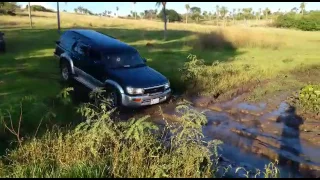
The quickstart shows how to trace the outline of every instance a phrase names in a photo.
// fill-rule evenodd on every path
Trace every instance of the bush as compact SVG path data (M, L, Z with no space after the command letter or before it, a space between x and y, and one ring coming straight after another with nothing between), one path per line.
M294 28L306 31L319 31L320 29L320 12L315 11L305 15L302 17L296 16L298 15L292 14L282 15L277 18L274 25L277 27L288 28Z
M303 110L315 112L320 112L320 85L308 85L301 89L301 90L299 94L299 104L305 109Z
M224 63L226 64L221 64L218 62L216 62L211 65L205 65L204 61L198 58L194 55L189 55L188 58L190 61L186 62L181 70L183 75L182 79L188 86L188 93L195 94L212 95L216 97L228 91L232 91L236 87L244 83L256 80L257 77L253 77L250 75L244 74L240 74L243 72L247 73L251 66L249 65L235 65Z
M218 167L218 162L217 147L220 141L215 141L203 142L202 125L206 123L206 118L203 114L184 105L180 105L176 110L179 116L175 122L168 124L161 130L152 123L148 121L148 116L138 119L131 119L126 122L116 122L111 119L112 110L108 110L106 100L100 100L92 104L84 104L78 111L85 117L87 121L80 124L73 130L69 130L65 132L58 130L49 131L41 138L34 138L25 142L18 148L9 152L5 158L5 163L0 163L0 177L115 177L214 177Z

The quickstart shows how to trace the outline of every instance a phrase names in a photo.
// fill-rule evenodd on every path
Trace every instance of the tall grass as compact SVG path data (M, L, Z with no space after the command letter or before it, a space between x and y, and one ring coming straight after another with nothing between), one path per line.
M249 70L254 69L253 65L247 64L235 64L214 62L212 65L205 65L204 60L196 58L198 57L190 54L188 57L189 61L184 64L183 68L181 68L182 74L182 79L188 86L187 91L192 94L209 95L217 96L231 90L236 87L246 83L257 82L264 72L261 70L260 76L252 73L247 73Z
M208 33L203 33L199 34L197 43L195 44L197 48L198 47L205 49L234 48L232 49L243 48L268 48L276 50L285 44L281 37L281 36L275 34L271 35L267 33L260 31L253 30L248 28L247 29L239 28L225 28L223 29L217 29L216 31L212 31Z

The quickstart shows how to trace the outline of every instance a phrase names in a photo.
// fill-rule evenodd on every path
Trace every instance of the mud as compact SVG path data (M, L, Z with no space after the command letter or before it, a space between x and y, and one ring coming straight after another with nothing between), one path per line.
M312 127L318 127L320 124L315 121L305 121L301 116L297 115L295 108L284 102L277 103L276 101L270 101L266 103L249 104L244 102L238 97L230 101L215 103L208 98L192 99L193 104L191 107L200 111L204 111L208 120L207 124L203 126L203 132L207 140L218 139L223 141L222 149L220 153L222 156L222 164L231 165L233 173L236 167L243 166L248 170L255 171L256 168L263 170L266 164L273 162L278 159L281 177L320 177L320 131L314 131ZM142 109L134 112L130 115L141 116L150 114L153 121L160 124L164 123L164 119L172 121L179 116L174 110L177 105L173 103L169 103ZM241 171L237 174L228 175L239 177L243 175Z

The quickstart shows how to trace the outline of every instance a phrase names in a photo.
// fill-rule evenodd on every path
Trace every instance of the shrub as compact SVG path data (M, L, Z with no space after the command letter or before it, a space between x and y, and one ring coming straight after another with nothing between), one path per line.
M110 116L114 110L109 110L105 100L99 101L94 104L85 103L78 111L85 117L87 121L80 124L73 130L64 131L57 129L52 131L48 131L43 137L31 139L15 150L9 151L5 158L5 164L0 164L1 171L0 173L1 177L116 177L214 177L217 167L218 160L217 149L219 141L215 141L203 142L202 125L206 123L206 118L203 114L184 105L180 105L176 110L179 115L176 122L172 123L166 123L166 126L161 130L152 123L148 121L148 115L139 119L131 119L127 122L123 122L113 121ZM60 96L64 96L63 92Z
M306 31L319 31L320 29L320 12L316 11L303 16L304 17L300 17L294 14L280 15L276 20L274 24L276 27L289 28L294 28Z
M319 112L320 110L320 85L308 85L301 89L301 90L299 93L299 103L305 110L315 112Z
M190 55L187 57L190 61L186 62L183 67L180 71L182 71L182 79L188 87L188 93L195 94L209 95L218 96L244 83L246 83L256 79L258 77L253 77L247 74L241 74L242 72L246 72L252 67L249 65L235 65L224 63L226 64L221 64L218 62L216 62L211 65L205 65L204 61L198 58L194 55Z

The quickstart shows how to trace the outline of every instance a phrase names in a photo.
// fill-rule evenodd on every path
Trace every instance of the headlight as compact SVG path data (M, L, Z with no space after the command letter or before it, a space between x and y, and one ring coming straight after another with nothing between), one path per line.
M126 89L129 95L130 94L143 94L144 93L144 89L140 88L136 88L128 87Z
M169 82L165 84L165 89L171 88L170 87L170 82Z

